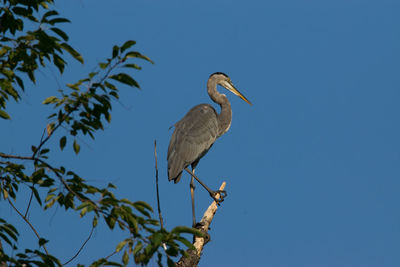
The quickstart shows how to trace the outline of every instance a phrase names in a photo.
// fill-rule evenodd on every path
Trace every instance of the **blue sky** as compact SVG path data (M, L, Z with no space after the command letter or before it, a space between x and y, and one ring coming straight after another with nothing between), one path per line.
M76 157L70 148L63 154L55 148L53 163L72 168L98 186L112 182L118 186L117 195L156 204L154 174L153 142L157 138L159 159L161 204L166 227L191 224L189 178L186 174L179 184L168 183L166 171L166 152L172 130L167 130L194 105L211 102L206 92L206 80L211 73L218 71L228 74L236 86L254 105L250 106L227 91L233 110L233 121L229 132L220 138L198 166L196 172L211 188L218 188L222 181L227 181L228 197L217 213L210 233L213 240L206 247L199 266L266 266L287 267L332 266L389 267L400 266L400 193L400 127L399 123L400 105L400 2L394 1L175 1L129 1L72 0L56 2L57 10L73 22L64 27L70 36L71 44L85 57L85 65L71 62L62 77L53 66L39 73L37 86L31 85L23 96L22 104L9 106L13 121L2 121L2 139L0 143L3 152L26 154L30 152L30 145L38 142L51 109L40 104L45 97L57 94L56 90L83 77L111 53L112 46L130 39L138 41L137 49L154 60L156 64L141 63L143 70L133 75L143 87L141 91L124 87L121 102L115 104L112 123L92 141L81 138L81 154ZM80 220L72 213L52 210L44 213L31 212L30 218L44 237L52 239L48 250L64 259L71 257L90 232L90 220ZM108 231L101 225L75 263L87 263L94 258L108 255L124 235ZM18 224L24 237L21 244L37 244L33 234L8 206L1 204L1 215ZM198 219L210 202L209 195L198 185L196 191ZM58 146L55 138L50 146Z

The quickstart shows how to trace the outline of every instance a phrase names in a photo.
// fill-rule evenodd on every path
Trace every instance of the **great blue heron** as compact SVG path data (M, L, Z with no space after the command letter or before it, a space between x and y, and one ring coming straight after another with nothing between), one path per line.
M175 124L175 129L173 133L169 144L167 157L168 163L168 175L169 181L173 180L177 184L181 178L183 170L187 170L191 175L190 187L192 202L193 228L196 223L195 219L194 202L194 177L207 190L217 203L222 202L226 192L212 191L195 176L195 169L200 160L208 151L216 140L219 137L229 130L231 125L232 115L231 105L226 96L217 91L217 85L220 85L238 96L251 105L250 101L239 92L233 85L230 78L225 73L217 72L210 75L207 84L208 93L211 99L221 107L221 111L219 115L214 108L208 104L200 104L192 108L180 121ZM220 193L221 197L217 200L215 196L216 192ZM192 173L187 168L190 164L192 168Z

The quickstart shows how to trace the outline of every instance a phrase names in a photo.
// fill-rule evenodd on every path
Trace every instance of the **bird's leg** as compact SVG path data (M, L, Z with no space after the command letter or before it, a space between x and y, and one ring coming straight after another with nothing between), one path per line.
M193 176L191 176L190 189L191 194L192 208L192 227L195 227L196 225L195 210L194 193L195 187L194 180ZM192 169L193 175L196 169Z
M222 202L224 201L224 199L227 195L226 191L224 190L220 190L214 191L212 190L207 186L192 172L186 167L185 169L190 175L191 173L192 179L194 178L208 191L210 195L218 205ZM221 195L220 196L219 198L216 198L216 195L217 193Z

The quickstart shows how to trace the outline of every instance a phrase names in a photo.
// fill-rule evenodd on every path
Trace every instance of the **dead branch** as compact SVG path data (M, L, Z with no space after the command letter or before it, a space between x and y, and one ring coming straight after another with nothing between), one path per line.
M154 147L155 163L155 169L156 185L157 203L159 218L161 230L162 229L164 228L162 215L161 214L160 202L159 195L158 177L157 154L157 144L155 139L154 143Z
M193 244L196 249L187 249L187 257L182 256L180 260L176 264L177 267L191 267L196 266L200 260L201 256L204 246L209 240L208 229L218 208L216 201L213 201L212 203L205 212L199 224L201 225L199 229L207 236L203 237L195 237ZM223 182L219 190L223 191L226 185L226 182ZM220 197L217 193L216 197L217 199Z

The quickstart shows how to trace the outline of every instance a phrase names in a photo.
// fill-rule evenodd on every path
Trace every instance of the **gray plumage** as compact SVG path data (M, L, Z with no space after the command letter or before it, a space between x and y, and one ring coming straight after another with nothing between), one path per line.
M175 129L172 135L168 149L168 153L167 157L168 163L168 178L176 183L180 180L183 171L187 166L191 165L193 170L201 158L206 154L218 137L224 134L230 128L232 117L232 113L230 104L226 96L217 91L217 85L220 85L242 98L247 103L251 104L233 85L229 77L225 74L219 72L211 75L208 80L207 87L210 98L221 106L221 111L219 115L210 104L201 104L194 107L178 122L175 125Z

